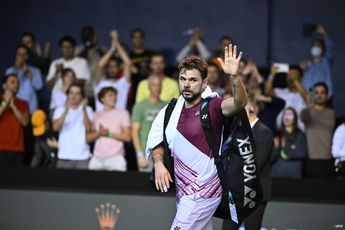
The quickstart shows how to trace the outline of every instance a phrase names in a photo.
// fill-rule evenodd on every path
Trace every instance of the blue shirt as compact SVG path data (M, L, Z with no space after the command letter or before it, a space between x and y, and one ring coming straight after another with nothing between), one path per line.
M321 61L317 63L313 63L313 62L309 60L307 64L307 67L304 72L304 76L302 82L302 84L307 91L311 90L316 82L324 82L328 87L328 96L332 96L333 94L333 86L331 78L331 61L333 57L332 48L333 45L331 40L326 36L324 39L325 45L326 47L325 54L322 58Z
M30 113L31 114L36 110L38 109L38 103L36 91L42 88L43 84L41 73L39 69L31 66L27 66L32 75L32 80L31 80L25 75L23 70L16 70L13 65L12 67L10 67L6 70L6 74L15 73L17 74L20 83L19 88L17 95L17 97L21 99L26 101L29 105Z

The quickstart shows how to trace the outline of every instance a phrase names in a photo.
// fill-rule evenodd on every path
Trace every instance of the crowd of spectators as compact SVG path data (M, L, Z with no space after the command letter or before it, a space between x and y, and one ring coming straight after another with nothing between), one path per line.
M42 51L33 34L28 32L22 34L14 51L14 63L4 71L1 78L2 86L0 112L0 166L9 166L54 167L59 168L120 171L135 170L142 172L152 172L152 161L147 161L144 155L147 136L152 123L158 113L171 99L179 97L179 88L175 72L167 72L164 54L158 50L145 48L145 32L141 29L133 29L130 34L131 46L123 44L117 31L113 30L109 33L110 48L98 43L95 28L86 25L81 31L81 44L77 45L76 39L68 35L62 36L58 43L61 53L61 58L52 59L50 55L50 42L46 43ZM258 104L258 118L274 132L274 149L272 155L272 175L278 177L335 177L335 167L345 161L345 149L344 122L336 129L335 113L332 108L333 89L331 72L332 66L332 42L323 26L317 25L311 43L309 59L284 64L289 67L285 70L274 63L269 67L259 69L254 60L248 58L241 61L239 76L242 80L250 97ZM180 62L189 55L196 55L208 61L208 83L211 89L220 96L226 98L232 96L230 81L222 74L217 58L222 55L225 46L236 41L232 37L225 35L219 39L218 50L212 53L204 42L201 28L196 28L190 31L190 41L177 53L176 62Z

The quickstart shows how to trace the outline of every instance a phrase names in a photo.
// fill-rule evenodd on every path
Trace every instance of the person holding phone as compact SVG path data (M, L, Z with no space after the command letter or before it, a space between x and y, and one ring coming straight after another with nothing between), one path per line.
M287 75L287 88L273 88L273 82L278 72L278 68L273 64L268 78L265 84L265 94L271 96L275 96L285 100L285 108L292 107L297 113L299 115L302 109L304 109L308 100L308 94L304 88L301 84L303 77L303 71L297 66L290 66ZM278 114L276 121L276 123L278 130L281 126L281 122L283 114L283 111ZM304 125L298 116L298 118L298 127L304 132Z
M310 51L311 57L309 60L305 59L300 62L300 66L304 72L304 77L302 81L302 84L307 91L312 91L315 83L320 82L324 82L327 86L329 90L328 94L328 98L332 98L333 94L333 87L331 75L331 65L333 57L333 44L327 33L325 29L322 25L318 24L315 27L313 34Z

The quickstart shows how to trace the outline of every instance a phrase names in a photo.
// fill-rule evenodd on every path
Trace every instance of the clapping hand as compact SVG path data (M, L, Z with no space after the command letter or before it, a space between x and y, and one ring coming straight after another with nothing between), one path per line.
M241 51L237 57L237 46L232 46L232 44L229 44L229 46L225 46L224 59L218 58L217 59L221 65L222 68L225 73L231 75L231 76L235 76L238 74L239 64L242 56L242 52Z
M109 130L105 128L102 124L100 124L98 133L99 133L100 136L107 136Z

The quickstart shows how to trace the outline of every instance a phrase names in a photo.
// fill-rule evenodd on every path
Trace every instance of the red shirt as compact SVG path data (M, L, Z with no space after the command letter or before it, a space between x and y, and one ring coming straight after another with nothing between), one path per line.
M15 115L12 109L7 104L7 106L0 116L0 151L20 152L24 153L24 146L23 127L18 120ZM28 103L20 99L15 99L14 103L20 112L24 114L29 114L29 108ZM1 99L2 102L2 96Z

